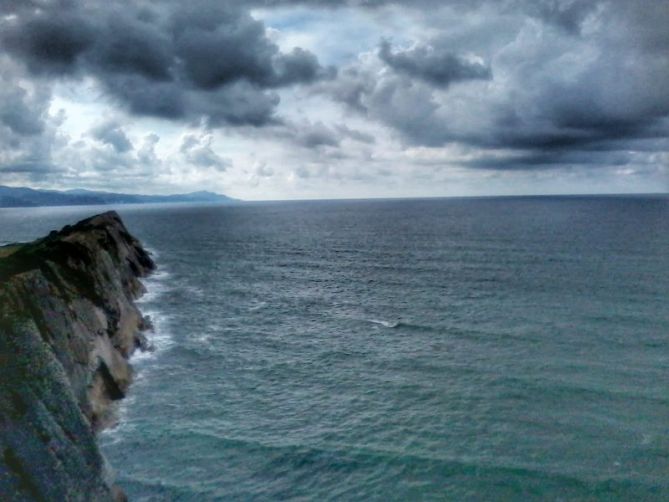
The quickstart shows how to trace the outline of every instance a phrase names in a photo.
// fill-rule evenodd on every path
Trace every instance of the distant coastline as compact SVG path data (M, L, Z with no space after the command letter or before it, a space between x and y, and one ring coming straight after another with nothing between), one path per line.
M181 194L165 195L149 195L118 193L78 189L63 191L34 189L23 187L14 187L0 186L0 208L19 207L68 206L104 205L121 204L176 203L206 203L229 204L242 202L224 195L206 191L200 191Z

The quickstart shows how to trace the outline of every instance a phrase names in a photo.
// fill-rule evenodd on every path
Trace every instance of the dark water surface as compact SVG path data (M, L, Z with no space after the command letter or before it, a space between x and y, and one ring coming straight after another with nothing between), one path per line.
M103 450L132 500L669 500L669 199L661 197L542 197L532 198L266 203L232 207L152 206L118 208L131 231L156 253L160 269L140 307L156 319L155 353L136 357L137 380L123 405L121 426L102 435ZM0 209L0 241L28 240L106 208Z

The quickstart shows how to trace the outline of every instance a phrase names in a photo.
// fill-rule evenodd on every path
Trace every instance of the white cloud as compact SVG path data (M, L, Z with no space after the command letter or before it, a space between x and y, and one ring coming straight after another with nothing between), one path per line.
M1 37L5 53L0 55L0 182L59 188L83 187L164 193L208 188L251 199L280 198L598 191L668 190L669 124L669 38L665 29L669 14L650 0L588 2L551 2L520 0L504 4L490 0L437 2L421 0L421 9L395 3L380 8L363 8L342 0L348 7L326 8L283 0L283 6L249 11L248 3L229 11L212 9L214 17L239 28L248 44L231 46L229 32L207 29L207 17L189 16L187 5L178 18L197 32L192 44L203 44L213 53L237 54L248 65L217 64L190 53L191 46L166 29L167 9L154 21L136 19L131 8L120 20L150 53L134 59L122 58L87 30L67 38L74 45L52 61L42 61L21 33ZM98 26L109 37L106 6L101 15L87 9L79 13L89 26ZM18 27L25 11L1 19L2 26ZM337 78L329 78L327 65L338 66Z

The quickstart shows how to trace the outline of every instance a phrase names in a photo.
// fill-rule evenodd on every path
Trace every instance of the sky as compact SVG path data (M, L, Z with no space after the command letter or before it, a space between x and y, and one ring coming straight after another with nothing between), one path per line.
M75 188L157 194L210 190L249 200L331 198L659 192L669 192L669 0L419 0L399 2L380 0L159 0L0 0L0 185L55 189Z

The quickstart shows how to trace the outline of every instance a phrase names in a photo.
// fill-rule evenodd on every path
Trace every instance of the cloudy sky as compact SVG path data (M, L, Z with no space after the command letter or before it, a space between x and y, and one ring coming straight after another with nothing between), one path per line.
M669 192L669 0L420 0L401 2L378 0L293 1L289 0L0 0L0 184L50 188L83 188L146 193L169 193L208 189L247 199L270 199L556 193Z

